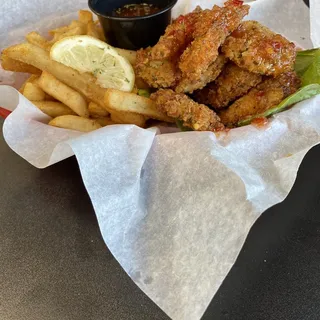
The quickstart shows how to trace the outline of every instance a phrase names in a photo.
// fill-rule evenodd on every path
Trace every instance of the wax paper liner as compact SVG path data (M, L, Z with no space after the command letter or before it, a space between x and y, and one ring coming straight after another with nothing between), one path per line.
M275 116L267 126L262 128L248 126L217 135L207 132L195 132L160 134L161 130L153 128L146 130L130 125L119 125L109 126L87 134L46 126L49 118L11 87L0 86L0 105L14 111L6 120L3 127L4 136L9 146L22 157L35 166L42 168L75 154L79 164L82 177L94 207L105 243L135 283L173 319L199 319L231 268L253 223L262 212L285 198L293 185L300 164L307 151L320 142L320 97L315 97ZM260 0L252 3L252 18L256 18L305 47L311 47L308 11L300 1L284 0ZM11 32L0 45L19 41L26 30L49 28L68 18L55 19L47 20ZM178 3L174 14L190 10L200 2L185 2ZM17 80L12 74L0 72L3 82L17 84ZM34 18L27 9L37 10L25 1L26 21ZM50 8L43 7L38 16L52 9L50 3L42 1ZM312 28L312 38L317 46L317 30ZM9 8L13 12L23 12L20 7ZM59 10L65 5L57 1ZM299 20L293 19L298 14Z

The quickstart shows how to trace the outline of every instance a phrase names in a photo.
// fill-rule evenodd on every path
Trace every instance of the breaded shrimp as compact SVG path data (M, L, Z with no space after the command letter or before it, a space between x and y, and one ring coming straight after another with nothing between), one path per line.
M297 91L301 83L295 72L282 73L278 78L269 78L260 84L255 88L251 89L248 94L237 100L227 109L220 112L219 113L222 122L229 127L235 127L240 120L244 120L246 117L262 113L267 110L277 105L287 97Z
M187 78L182 78L175 89L176 92L180 92L191 93L196 90L201 89L206 86L206 84L211 82L215 80L219 75L223 69L224 66L227 60L224 55L219 55L215 62L213 62L197 81L191 81Z
M169 116L176 119L182 121L184 126L191 128L198 131L220 131L224 129L224 127L219 118L214 111L210 110L207 106L199 104L195 102L187 96L185 94L177 93L170 89L161 89L151 95L151 99L154 100L159 111L163 112Z
M198 81L201 76L216 59L219 53L219 48L223 43L228 35L238 27L242 20L248 13L249 9L249 5L243 5L241 1L236 0L228 2L226 6L222 8L210 28L202 35L196 38L184 52L180 58L179 67L182 72L183 78L189 79L191 81Z
M230 61L225 67L216 81L211 83L203 89L196 92L194 96L195 100L200 103L206 104L211 106L216 110L227 107L231 102L244 95L252 88L259 84L262 80L262 76L259 75L240 68Z
M151 56L152 60L172 59L176 59L185 49L190 43L193 39L193 32L195 25L197 19L202 10L200 7L196 7L196 9L190 13L180 16L176 19L167 27L163 36L161 36L158 42L151 50Z
M226 40L222 48L222 50L228 58L234 62L240 67L244 68L252 72L264 75L277 76L282 73L294 70L296 54L295 45L279 34L274 33L269 29L256 21L246 21L241 24Z
M165 59L161 60L152 60L150 53L150 48L138 50L137 52L136 63L134 67L137 76L143 79L150 87L157 88L167 88L175 86L178 81L180 76L180 72L177 67L177 64Z

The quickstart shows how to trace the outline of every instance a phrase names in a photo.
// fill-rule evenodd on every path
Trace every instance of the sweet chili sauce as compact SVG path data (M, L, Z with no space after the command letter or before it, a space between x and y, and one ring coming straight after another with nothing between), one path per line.
M159 12L160 10L158 7L152 4L142 3L138 4L127 4L113 11L113 16L120 17L138 17L150 15Z

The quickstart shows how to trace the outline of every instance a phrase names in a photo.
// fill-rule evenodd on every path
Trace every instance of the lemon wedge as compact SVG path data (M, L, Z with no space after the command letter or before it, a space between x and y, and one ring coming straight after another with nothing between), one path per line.
M97 84L104 88L112 88L129 92L133 90L135 80L135 76L133 68L129 61L120 55L118 53L113 47L104 42L92 37L84 35L74 36L64 38L54 44L50 51L50 58L60 63L70 67L80 72L80 73L87 72L92 73L97 79Z

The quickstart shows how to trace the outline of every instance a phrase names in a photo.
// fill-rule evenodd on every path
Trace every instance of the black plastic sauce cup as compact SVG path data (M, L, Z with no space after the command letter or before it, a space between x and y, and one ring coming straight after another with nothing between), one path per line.
M162 34L163 35L166 28L171 21L171 10L178 0L89 0L88 4L90 8L98 17L103 30L109 44L121 48L135 50L156 44ZM153 4L160 9L158 12L150 15L138 17L118 17L112 15L114 11L119 8L129 4L139 4L141 3Z

